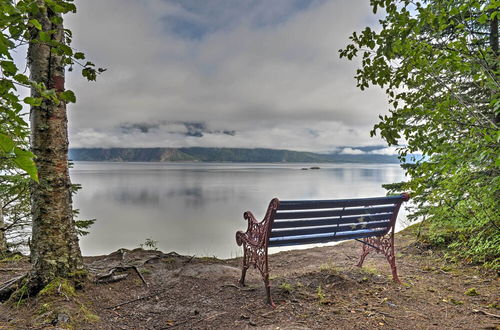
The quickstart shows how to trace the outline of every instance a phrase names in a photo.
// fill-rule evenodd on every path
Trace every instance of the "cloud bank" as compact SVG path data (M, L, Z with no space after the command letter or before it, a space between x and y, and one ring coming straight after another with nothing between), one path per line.
M68 87L76 91L78 102L70 107L70 142L72 147L173 147L196 146L219 147L262 147L325 152L347 145L380 145L382 140L369 138L369 132L379 115L388 108L384 94L377 88L362 92L355 87L354 73L358 64L338 59L338 50L348 44L348 35L376 22L366 1L333 0L329 1L311 0L242 1L220 0L203 1L185 0L77 0L78 13L67 18L67 23L74 33L74 46L85 51L89 59L108 69L94 84L86 82L74 72L69 74Z

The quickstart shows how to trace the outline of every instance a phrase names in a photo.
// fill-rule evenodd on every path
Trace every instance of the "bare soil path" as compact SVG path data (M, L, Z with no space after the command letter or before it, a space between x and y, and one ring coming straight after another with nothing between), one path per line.
M86 263L93 273L105 273L114 267L113 277L128 274L125 279L115 282L98 284L90 281L85 287L74 294L57 291L54 296L23 300L12 304L0 304L0 329L37 329L63 328L86 329L373 329L378 328L401 329L500 329L500 275L477 267L446 262L440 252L436 252L416 242L411 229L398 234L396 240L398 269L403 285L391 282L389 265L381 255L369 255L363 268L355 267L360 250L360 243L348 242L333 246L281 252L270 256L272 294L277 305L274 309L265 304L265 294L262 282L256 270L249 269L246 288L236 286L240 273L240 259L223 260L182 256L172 253L165 254L158 251L121 250L106 256L86 258ZM29 268L26 259L0 262L0 284Z

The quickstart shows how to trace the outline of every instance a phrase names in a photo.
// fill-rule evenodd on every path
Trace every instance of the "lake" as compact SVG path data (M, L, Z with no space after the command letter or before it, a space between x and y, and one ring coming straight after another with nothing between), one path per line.
M380 184L401 181L405 176L398 164L320 164L320 169L301 170L318 164L180 163L123 163L101 162L75 162L74 168L70 170L72 182L81 184L82 188L74 198L74 207L80 209L80 219L97 218L96 223L90 228L90 234L81 238L81 247L83 255L94 255L107 254L120 248L134 249L149 238L157 242L157 248L165 252L174 251L182 255L213 256L220 258L230 258L242 255L242 248L235 244L235 231L247 229L242 214L250 209L260 221L271 199L277 197L282 200L291 199L328 199L382 196L386 193ZM403 208L397 221L400 228L405 224ZM277 247L269 252L278 252Z

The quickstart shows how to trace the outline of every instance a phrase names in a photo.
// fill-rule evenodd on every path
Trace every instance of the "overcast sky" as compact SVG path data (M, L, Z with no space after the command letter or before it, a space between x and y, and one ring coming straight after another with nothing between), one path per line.
M66 17L66 26L73 30L75 48L84 51L89 59L108 70L94 82L87 82L74 73L69 74L67 87L77 92L77 103L69 106L71 147L173 147L196 146L221 147L260 147L325 152L336 150L338 146L362 146L383 144L382 140L369 137L369 132L380 114L388 108L385 96L380 89L359 90L353 77L358 63L339 59L338 50L346 45L350 34L376 22L368 1L330 0L77 0L78 14Z

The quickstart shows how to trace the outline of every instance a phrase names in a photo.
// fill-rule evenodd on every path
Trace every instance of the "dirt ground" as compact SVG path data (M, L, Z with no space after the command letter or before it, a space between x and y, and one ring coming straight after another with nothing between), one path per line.
M477 267L444 261L441 252L435 252L416 242L411 229L398 234L396 240L398 269L402 284L392 282L388 264L382 255L369 254L363 268L355 267L361 248L360 243L352 241L333 246L282 252L270 256L272 295L277 306L273 308L265 303L265 291L257 270L250 269L247 276L247 287L241 288L236 285L240 274L240 259L222 260L210 258L196 258L155 251L133 250L119 250L107 256L85 258L91 273L104 273L112 267L118 269L113 275L127 275L125 279L111 283L97 284L89 280L82 290L74 292L66 291L60 286L49 295L0 304L0 329L30 329L63 328L86 329L372 329L379 328L402 329L500 329L500 275ZM28 270L27 259L0 261L0 284Z

